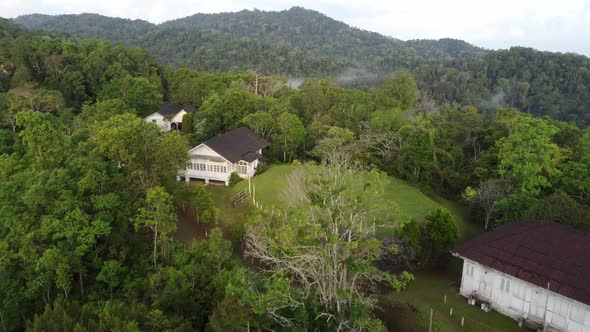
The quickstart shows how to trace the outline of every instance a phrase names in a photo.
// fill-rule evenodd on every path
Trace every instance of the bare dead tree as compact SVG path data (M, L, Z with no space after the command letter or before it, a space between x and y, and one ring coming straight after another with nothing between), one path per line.
M377 215L387 219L388 206L382 197L382 174L362 174L365 181L358 181L361 171L349 158L340 156L337 162L327 162L322 166L306 166L306 173L294 172L284 194L291 199L291 205L297 205L286 216L262 216L259 221L251 224L244 236L245 247L244 256L258 259L264 272L291 276L295 284L302 287L304 295L313 297L322 309L317 318L333 321L338 331L367 329L350 320L350 308L357 303L372 308L376 303L370 292L377 283L385 282L396 288L400 288L407 281L408 275L397 277L377 269L371 264L381 253L380 242L374 238L374 219Z
M296 168L290 175L287 180L287 186L283 188L279 195L282 201L286 203L289 207L293 207L298 206L309 203L309 199L304 189L305 175L305 167L301 166Z
M438 113L440 112L440 108L432 98L424 94L416 104L415 108L420 112L421 112L426 115L434 113Z
M359 136L358 144L365 150L373 151L377 155L381 157L386 161L392 160L402 147L405 138L399 132L389 131L377 131L370 128L366 122L361 125L361 132Z
M477 189L475 189L475 195L468 193L468 199L473 200L479 205L481 206L484 211L484 227L486 231L489 230L490 222L493 218L494 211L496 203L497 202L507 196L511 191L511 187L507 181L495 179L490 179L481 183Z

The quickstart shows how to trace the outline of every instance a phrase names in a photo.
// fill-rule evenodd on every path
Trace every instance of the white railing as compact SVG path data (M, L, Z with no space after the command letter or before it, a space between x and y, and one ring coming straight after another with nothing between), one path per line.
M205 171L193 170L187 169L184 174L188 175L189 177L200 178L206 178L216 180L225 181L229 179L230 174L228 173L215 172Z

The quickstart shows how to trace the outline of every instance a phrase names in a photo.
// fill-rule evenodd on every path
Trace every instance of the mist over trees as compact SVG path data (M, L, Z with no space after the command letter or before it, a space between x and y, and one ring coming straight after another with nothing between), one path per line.
M144 21L112 18L91 14L49 16L36 14L18 17L15 21L30 28L50 30L87 38L105 38L113 42L121 42L128 46L139 46L152 52L160 63L190 67L209 72L244 71L254 69L269 74L293 77L328 77L345 86L369 88L379 84L391 74L401 69L410 70L423 94L441 104L475 105L479 107L511 107L536 116L548 116L561 121L574 122L581 126L590 125L590 59L582 55L541 52L529 48L515 47L508 50L490 51L453 39L403 41L351 27L317 12L298 7L278 12L250 11L246 10L235 13L197 14L157 25Z

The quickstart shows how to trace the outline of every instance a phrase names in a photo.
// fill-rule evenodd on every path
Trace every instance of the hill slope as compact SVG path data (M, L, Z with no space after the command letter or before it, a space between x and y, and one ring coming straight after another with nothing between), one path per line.
M276 12L242 11L236 13L198 14L156 25L145 21L111 18L94 14L48 16L36 14L18 17L14 20L30 28L64 32L86 38L104 38L131 46L139 46L152 52L162 63L177 66L185 65L211 72L242 71L253 68L268 74L280 74L298 77L331 77L342 85L369 87L399 69L409 69L413 74L423 95L427 95L440 104L475 105L482 108L513 107L532 114L575 123L582 127L590 125L590 59L582 55L542 52L530 48L515 47L508 50L487 51L459 40L452 39L403 41L351 27L315 11L295 7L288 10Z
M442 62L453 58L472 59L485 54L484 50L461 41L447 39L438 41L428 40L406 42L381 35L377 33L361 30L330 18L318 12L295 7L288 10L275 12L253 11L244 10L236 13L198 14L156 25L145 21L112 18L94 14L64 15L51 16L38 14L19 16L14 20L30 28L65 32L85 38L106 38L114 42L122 42L129 46L140 46L153 52L165 63L198 66L206 70L227 71L227 64L237 64L238 71L254 67L274 73L300 74L331 73L352 66L369 70L390 72L402 67L412 67L424 62ZM246 52L254 47L264 60L259 61L250 59L247 65L234 60L235 53ZM299 62L290 66L281 66L273 62L291 62ZM211 56L212 50L228 50L228 52L217 52ZM249 58L257 58L253 53Z
M386 187L384 194L385 199L398 205L400 216L410 217L422 222L426 216L431 210L442 207L446 207L456 216L461 234L462 238L469 238L481 231L481 226L474 224L469 221L467 216L458 204L438 198L439 202L427 196L417 188L400 179L393 177L389 177L389 182ZM288 179L291 173L295 170L297 166L281 165L276 165L271 167L263 173L252 178L251 182L254 186L256 191L256 198L267 211L277 207L282 207L284 204L283 188L288 185ZM248 181L240 181L230 192L235 193L248 188ZM393 229L387 227L379 229L387 235Z

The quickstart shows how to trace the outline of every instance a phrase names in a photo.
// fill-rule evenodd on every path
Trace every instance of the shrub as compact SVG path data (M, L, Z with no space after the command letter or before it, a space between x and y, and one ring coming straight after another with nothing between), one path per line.
M214 217L214 212L212 209L208 209L204 211L203 211L199 219L200 223L207 224L211 223L213 221Z
M420 228L418 222L413 218L402 223L395 233L395 236L400 239L406 239L411 247L419 254L420 248Z
M421 232L424 253L423 257L425 261L433 261L436 263L444 263L448 257L448 250L453 247L454 247L458 239L458 226L455 218L450 211L444 208L438 208L431 211L426 217L426 222L422 225Z
M381 270L394 274L398 274L404 272L411 272L415 270L416 266L416 251L409 243L408 239L385 238L382 242L382 250L380 256L374 263L375 266Z
M236 184L242 180L242 179L236 172L232 172L230 176L229 183L229 185L233 187Z
M256 169L255 174L258 175L262 174L263 173L270 168L270 165L267 163L260 163Z
M549 220L557 222L561 224L577 228L587 229L590 228L590 208L579 203L575 200L564 193L558 192L546 197L534 205L525 213L526 219Z

